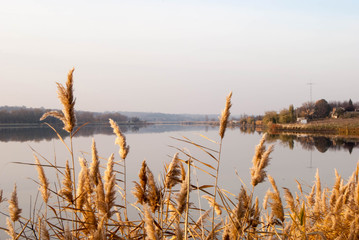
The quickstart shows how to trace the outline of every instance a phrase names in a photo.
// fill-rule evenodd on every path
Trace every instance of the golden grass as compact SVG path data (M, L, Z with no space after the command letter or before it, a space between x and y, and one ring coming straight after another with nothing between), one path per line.
M358 166L348 181L344 181L337 172L334 186L330 189L322 187L318 171L315 182L308 194L303 191L302 186L298 183L299 192L293 195L288 188L284 188L284 197L282 198L274 179L266 173L273 147L266 147L266 135L264 135L256 149L252 160L251 177L252 190L247 189L244 185L240 188L236 198L232 197L236 195L223 190L218 181L222 144L230 112L232 94L230 93L220 120L218 149L208 148L187 138L178 140L201 150L210 157L210 161L205 162L179 148L170 163L165 166L162 179L157 182L147 164L144 160L138 174L139 179L132 192L137 202L127 203L126 189L126 157L130 151L126 139L115 122L110 119L110 124L116 136L115 143L119 145L119 160L113 153L106 161L98 156L95 140L91 147L91 164L84 158L79 158L81 169L75 177L75 163L70 167L67 160L64 168L56 167L56 164L50 164L62 179L59 186L50 186L39 159L35 156L39 179L39 188L44 204L33 211L36 216L21 216L21 210L18 204L16 185L9 201L9 216L6 227L2 228L13 239L160 239L358 239L359 231L359 199ZM58 114L64 122L64 128L68 130L72 136L80 129L75 129L74 102L71 69L66 88L58 86L59 97L64 106L63 112ZM191 184L192 168L203 172L213 179L212 184ZM258 198L254 196L254 188L267 179L271 184L271 189L267 191L261 208ZM193 191L208 202L208 208L203 206L193 198ZM138 217L127 215L127 204L137 210ZM71 146L67 146L63 139L59 136L74 161L74 154L71 138ZM106 170L101 175L100 166L106 166ZM0 204L4 198L0 190Z

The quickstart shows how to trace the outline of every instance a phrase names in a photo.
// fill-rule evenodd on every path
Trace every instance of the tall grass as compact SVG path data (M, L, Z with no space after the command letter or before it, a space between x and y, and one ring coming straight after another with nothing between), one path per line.
M64 141L53 126L49 125L58 135L59 139L68 151L71 162L66 161L64 167L53 163L35 153L35 163L39 178L38 185L42 203L34 206L34 216L24 216L18 202L16 184L8 202L9 210L6 227L0 228L9 234L10 239L186 239L358 239L359 231L359 201L358 166L349 180L345 181L336 173L336 181L332 189L322 188L318 172L316 176L316 181L308 194L304 192L302 186L298 183L299 192L293 195L288 188L284 188L282 197L274 179L266 171L274 146L266 146L266 133L262 138L255 150L250 171L251 175L251 188L240 186L237 194L228 192L221 188L220 176L220 162L227 160L222 158L222 148L230 112L232 92L228 95L225 107L220 118L219 141L209 139L203 136L204 141L215 143L216 149L210 148L186 138L177 139L179 143L189 145L202 151L208 158L204 160L179 147L173 147L178 150L171 162L165 165L161 179L157 181L145 160L140 167L138 177L132 192L137 202L128 202L128 183L126 172L126 158L129 153L129 147L124 136L115 122L110 119L110 124L114 132L115 143L119 146L119 156L112 154L105 160L99 156L94 139L91 148L91 159L78 158L80 169L76 169L75 156L72 139L81 128L76 126L75 103L73 92L73 69L69 72L66 87L58 83L58 96L63 106L63 112L47 112L42 118L50 116L59 118L70 135L69 144ZM268 179L271 185L262 202L262 207L255 193L256 187ZM55 170L59 178L57 184L50 184L43 168L44 162ZM197 171L203 172L212 181L203 184L197 181ZM126 210L130 207L136 209L138 216L129 216ZM208 207L200 203L202 198L208 202ZM4 201L2 191L0 191L0 203Z

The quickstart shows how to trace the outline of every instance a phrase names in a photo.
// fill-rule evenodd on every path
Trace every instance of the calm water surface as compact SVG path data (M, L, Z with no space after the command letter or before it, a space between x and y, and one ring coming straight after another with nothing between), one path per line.
M293 191L297 191L296 179L305 185L313 183L315 174L318 168L323 186L331 187L334 182L334 168L345 179L349 177L355 169L359 156L357 140L344 141L340 139L311 138L303 136L271 136L268 144L276 145L267 171L276 181L279 188L287 187ZM9 199L15 182L18 187L18 194L20 205L24 210L24 216L28 216L30 202L34 203L38 186L33 180L37 180L37 172L33 166L16 164L12 162L34 163L33 149L37 151L42 163L46 164L39 154L51 162L63 167L66 160L70 160L70 156L65 147L48 128L25 128L0 128L0 179L0 189L4 189L4 196ZM176 140L170 137L181 138L186 137L205 146L218 150L218 145L204 138L200 134L219 142L218 129L206 126L154 125L146 127L135 127L123 128L130 148L130 152L127 158L127 173L128 189L132 188L133 182L138 180L138 174L142 161L146 160L149 167L157 177L163 172L164 163L169 163L173 155L178 151L176 147L207 163L215 165L213 159L189 144ZM250 175L249 170L255 147L259 142L262 134L256 133L246 134L237 129L228 129L223 142L220 170L220 187L238 195L242 182L250 186ZM74 140L74 147L76 158L83 157L91 161L90 157L92 138L96 141L99 156L106 158L115 152L115 159L119 161L118 148L114 143L116 137L111 133L112 129L105 127L86 127ZM212 180L196 168L192 180L192 184L196 184L197 178L199 184L213 184ZM269 186L268 182L257 186L255 192L261 199ZM45 169L53 188L57 182L56 172L51 169ZM7 212L8 203L0 204L1 212ZM0 216L0 226L4 226L4 217ZM188 159L182 154L181 159ZM101 160L104 167L106 160ZM64 141L69 142L68 136ZM200 164L196 163L199 167L204 168Z

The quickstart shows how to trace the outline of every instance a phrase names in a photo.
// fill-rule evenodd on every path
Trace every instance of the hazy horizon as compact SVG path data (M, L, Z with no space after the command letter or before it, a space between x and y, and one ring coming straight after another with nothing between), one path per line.
M54 108L61 108L56 93L56 82L64 83L69 70L75 66L74 85L77 110L100 112L107 111L152 112L175 114L219 114L224 107L226 95L233 90L232 115L261 114L270 110L278 111L292 104L296 107L310 100L310 88L308 83L312 82L312 101L324 98L328 101L345 101L351 99L355 102L359 101L357 96L359 69L359 32L359 1L275 1L244 1L240 0L206 1L172 0L91 1L77 0L73 1L17 0L0 2L0 38L0 76L1 84L0 105Z

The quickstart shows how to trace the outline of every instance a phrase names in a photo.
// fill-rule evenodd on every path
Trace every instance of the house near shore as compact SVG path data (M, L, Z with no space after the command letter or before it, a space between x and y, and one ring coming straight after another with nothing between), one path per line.
M297 119L297 123L303 124L307 124L308 122L308 120L304 117L298 117Z

